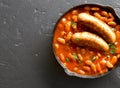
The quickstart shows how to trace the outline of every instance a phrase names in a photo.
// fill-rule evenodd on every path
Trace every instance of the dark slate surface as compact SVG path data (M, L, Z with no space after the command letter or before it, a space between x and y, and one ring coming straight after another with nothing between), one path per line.
M57 62L53 54L51 44L52 38L52 34L55 23L62 14L70 8L77 5L87 3L96 3L104 5L108 5L114 7L114 8L119 16L120 14L120 0L0 0L0 88L66 88L116 88L120 88L120 67L119 67L110 74L104 77L97 79L83 79L75 77L71 77L66 75L61 67Z

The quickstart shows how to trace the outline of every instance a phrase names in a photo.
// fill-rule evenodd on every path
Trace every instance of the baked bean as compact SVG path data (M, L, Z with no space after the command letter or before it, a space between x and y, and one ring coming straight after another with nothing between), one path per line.
M116 56L113 56L110 62L111 62L112 65L115 65L117 61L118 60Z
M114 67L110 61L106 61L106 66L109 68L113 68Z
M116 31L120 31L120 25L118 25L115 27Z
M115 27L116 25L117 24L113 21L106 23L110 26Z
M92 55L95 53L92 51L88 52Z
M107 55L106 61L110 61L111 57L110 55Z
M118 54L117 56L118 60L120 58L120 54Z
M66 23L67 21L67 19L66 18L62 18L62 23Z
M78 11L77 10L73 10L72 13L74 15L78 14Z
M57 49L59 48L59 44L55 43L57 44L54 45L56 50Z
M90 14L89 11L85 11L85 13Z
M72 36L72 32L69 32L65 38L66 41L69 41L70 40Z
M103 18L97 11L96 13L95 11L94 16L101 20L103 20Z
M118 31L116 31L116 38L119 39L120 37L120 32Z
M97 51L97 56L99 57L103 56L98 52Z
M71 27L71 21L67 21L67 23L65 25L65 29L66 31L70 31Z
M106 56L102 58L105 60L107 60L109 57L109 60L111 56L110 55L106 55ZM106 54L108 54L107 52Z
M107 18L106 17L102 17L98 12L95 12L93 15L104 22L107 22Z
M60 57L59 55L61 61L64 62L65 62L65 58L63 54L64 53L60 53Z
M66 44L65 39L59 37L58 39L57 37L57 41L61 44L65 44L65 42Z
M104 59L100 61L100 64L103 66L107 65L106 64L106 59L105 61Z
M104 72L108 72L108 70L109 69L105 68L101 70L100 73L101 74L106 73Z
M110 55L107 55L107 58L105 59L106 61L110 61L111 57Z
M103 16L108 17L109 16L107 12L106 11L102 11L101 14Z
M89 11L91 8L89 6L85 6L84 9Z
M68 64L64 62L65 63L63 63L65 67L66 65Z
M92 69L88 66L83 66L83 70L88 71L88 72Z
M67 33L64 31L63 31L61 32L61 36L63 36Z
M96 66L93 62L91 65L92 70L95 72L97 72Z
M93 11L97 11L101 9L97 7L96 7L92 7L91 10Z
M69 16L66 17L69 22L71 20L71 16L67 15Z
M96 65L96 67L98 72L101 72L101 67L99 63Z
M106 18L106 23L111 22L115 19L112 18L108 18L107 20Z
M77 15L73 15L72 18L73 21L76 22L78 21L78 19Z
M103 22L107 23L107 17L102 17L100 18Z
M79 61L83 61L83 58L81 54L78 54L78 58L81 60Z
M96 11L93 15L96 17L98 17L98 18L102 16L97 12Z
M84 74L86 73L84 71L80 69L79 71L78 69L78 73L85 75Z
M61 29L65 28L64 27L63 24L59 23L61 24L58 24L58 28Z
M108 13L109 17L113 19L114 21L114 16L110 13Z
M78 69L78 67L74 67L74 71L77 71Z
M114 45L118 45L118 42L115 42Z
M86 60L85 63L90 66L92 65L92 61L90 60Z

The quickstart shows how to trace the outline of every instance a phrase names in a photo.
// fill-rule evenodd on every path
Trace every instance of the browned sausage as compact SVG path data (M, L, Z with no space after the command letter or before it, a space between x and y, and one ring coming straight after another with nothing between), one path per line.
M74 43L80 46L89 46L93 48L95 48L99 50L105 51L109 50L109 46L108 45L102 38L95 34L88 32L78 32L73 34L71 39L73 43Z
M95 17L86 13L81 13L78 15L78 19L81 23L82 24L86 26L87 26L101 35L107 42L112 43L116 41L116 36L114 32L111 27L110 28L107 24Z

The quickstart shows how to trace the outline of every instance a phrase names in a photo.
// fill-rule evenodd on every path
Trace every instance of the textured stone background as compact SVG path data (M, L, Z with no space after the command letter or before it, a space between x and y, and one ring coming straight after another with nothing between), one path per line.
M53 28L54 28L56 22L62 14L70 8L77 5L81 4L90 3L96 3L104 5L108 5L113 7L118 15L119 17L120 15L120 0L0 0L0 88L66 88L116 88L120 88L120 67L119 67L110 74L104 77L97 79L82 79L74 77L70 77L65 74L63 70L57 62L53 54L51 45Z

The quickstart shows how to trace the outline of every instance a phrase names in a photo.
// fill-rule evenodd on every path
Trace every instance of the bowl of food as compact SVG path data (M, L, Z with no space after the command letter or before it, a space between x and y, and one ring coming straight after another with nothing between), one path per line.
M64 69L67 74L71 76L76 76L82 78L96 78L101 77L109 73L115 68L117 67L119 63L120 53L120 22L119 18L116 14L112 7L99 5L97 4L84 4L82 5L76 6L72 8L62 15L56 24L55 28L54 28L52 45L53 47L53 51L58 62Z

